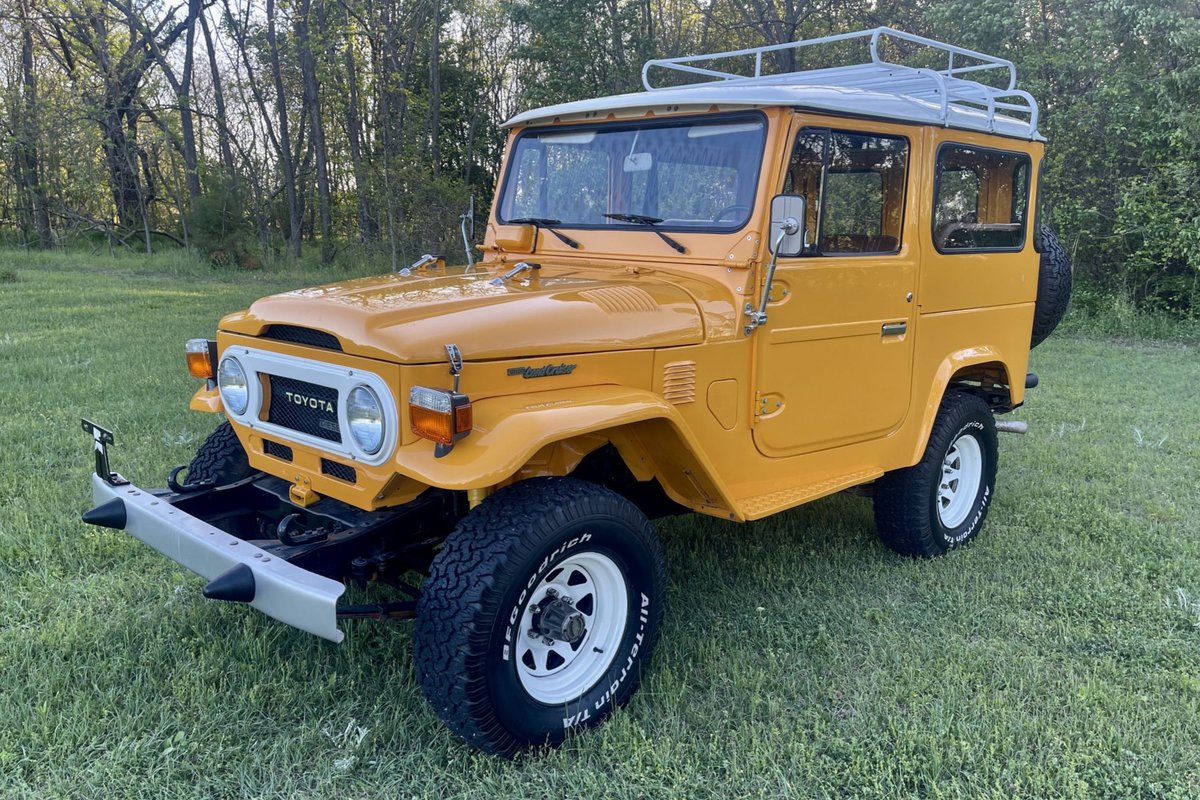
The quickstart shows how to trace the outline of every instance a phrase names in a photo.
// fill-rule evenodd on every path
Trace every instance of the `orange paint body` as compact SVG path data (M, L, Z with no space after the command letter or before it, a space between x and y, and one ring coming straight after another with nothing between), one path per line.
M267 297L221 321L217 348L244 347L379 376L396 402L394 447L379 464L335 455L309 442L266 435L258 425L231 420L254 467L366 510L409 502L428 486L475 491L538 475L568 474L588 452L611 442L638 479L657 479L674 500L697 511L735 520L760 518L918 462L946 386L965 376L1003 389L1005 409L1022 403L1039 264L1029 223L1019 250L942 254L932 222L938 147L949 142L1027 155L1026 187L1035 186L1042 143L931 126L821 115L787 108L762 108L766 126L761 167L747 224L732 232L669 231L687 253L675 252L651 230L564 228L578 250L542 227L501 224L494 208L475 271L445 267L357 280ZM903 138L907 143L906 177L882 188L896 213L882 223L899 229L895 253L779 258L765 325L746 333L745 306L757 304L765 283L771 197L783 191L796 136L814 128ZM473 401L473 430L440 459L433 442L413 434L407 400L412 385L451 389L444 347L455 343L464 355L460 391ZM271 326L301 326L335 336L340 351L273 337ZM976 218L983 223L1013 197L1000 187L981 186ZM355 467L354 483L324 474L322 458ZM200 390L191 407L219 411L213 391ZM263 441L279 441L293 452L289 462L268 453ZM522 261L539 264L506 280L500 277ZM1036 200L1031 191L1025 215L1031 220Z

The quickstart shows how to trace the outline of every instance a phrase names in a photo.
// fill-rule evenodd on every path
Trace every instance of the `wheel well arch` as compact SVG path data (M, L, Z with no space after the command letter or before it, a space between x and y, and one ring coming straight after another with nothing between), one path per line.
M908 454L906 466L917 463L924 452L935 420L946 394L953 391L976 395L985 401L994 413L1004 413L1017 407L1024 398L1024 382L1015 387L1012 380L1014 371L999 351L990 347L953 352L942 360L935 371L929 396L923 400L918 400L917 408L923 409L913 423L916 427L911 441L913 448Z
M1007 364L999 360L991 360L961 366L952 374L942 392L954 390L978 396L985 401L994 412L1008 412L1016 406L1013 390L1011 372Z
M701 462L685 434L664 418L652 418L638 422L562 438L546 443L502 485L545 476L572 476L605 486L630 500L652 519L694 510L728 519L735 516L733 505L709 466Z

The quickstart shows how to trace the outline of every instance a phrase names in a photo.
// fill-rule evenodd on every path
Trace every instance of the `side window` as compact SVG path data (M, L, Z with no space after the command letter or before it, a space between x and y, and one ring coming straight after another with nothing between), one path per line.
M908 152L908 142L904 138L817 129L803 129L798 136L785 181L784 192L804 195L808 200L807 228L810 232L809 255L827 255L898 252L901 238Z
M946 145L939 150L936 169L933 230L934 244L940 252L991 250L1019 250L1024 244L1028 204L1030 160L1023 154L969 147L964 145Z

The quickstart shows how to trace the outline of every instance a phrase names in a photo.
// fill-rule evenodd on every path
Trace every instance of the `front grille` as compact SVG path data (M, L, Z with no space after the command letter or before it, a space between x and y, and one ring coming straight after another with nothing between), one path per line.
M266 454L285 461L292 461L293 457L293 452L291 447L268 440L263 439L263 449Z
M322 474L332 477L351 483L355 483L357 476L356 470L352 467L323 458L321 460Z
M342 347L337 337L325 332L305 327L288 325L269 325L261 335L263 338L337 351L342 351Z
M268 422L330 441L341 443L342 439L338 422L338 392L334 389L295 379L269 375L271 395L267 418Z

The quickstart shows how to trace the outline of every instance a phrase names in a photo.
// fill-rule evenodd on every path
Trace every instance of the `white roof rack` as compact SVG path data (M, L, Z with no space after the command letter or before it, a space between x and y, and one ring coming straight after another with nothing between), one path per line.
M709 54L650 60L645 63L642 73L643 84L648 91L685 88L684 86L656 87L650 81L651 70L657 68L709 79L685 86L697 86L712 83L835 87L904 96L934 104L940 109L941 123L954 126L954 111L967 111L985 114L989 130L995 131L998 112L1007 111L1026 115L1030 138L1037 138L1038 105L1030 93L1016 89L1017 77L1015 65L1008 60L885 27L775 45ZM763 58L765 54L789 50L797 51L814 46L867 38L871 60L867 63L785 73L763 74ZM880 45L887 39L905 41L945 53L945 69L916 68L887 61L880 56ZM714 62L753 56L753 75L716 69ZM1000 71L1006 84L999 88L960 76ZM709 67L697 66L695 62L709 62Z
M783 106L988 132L1017 138L1038 139L1038 105L1029 93L1016 89L1016 68L1010 61L883 27L869 30L783 44L710 54L651 60L643 66L643 81L648 91L571 102L525 111L506 122L506 127L563 122L594 121L612 113L625 118L663 112L729 110ZM784 73L764 73L764 55L789 49L800 51L811 46L864 39L869 46L870 62ZM889 39L930 48L940 58L945 57L945 69L918 68L889 62L880 56ZM653 70L673 72L702 80L677 86L655 86L650 79ZM991 86L962 76L995 77L999 86ZM730 69L719 68L723 61Z

